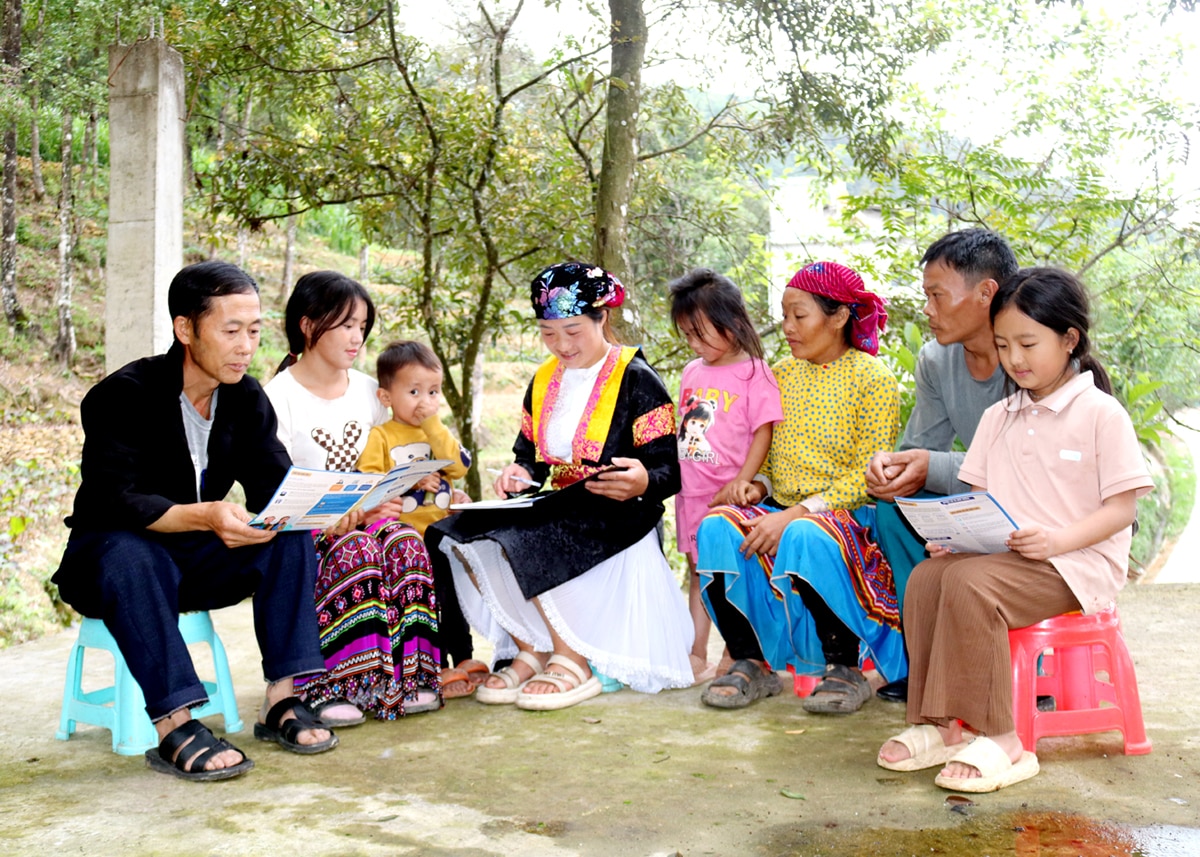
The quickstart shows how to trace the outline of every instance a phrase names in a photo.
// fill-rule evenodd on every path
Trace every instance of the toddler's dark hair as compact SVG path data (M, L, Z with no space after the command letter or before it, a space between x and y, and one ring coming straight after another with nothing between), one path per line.
M378 356L376 367L378 382L381 389L390 386L395 374L405 367L416 364L432 371L443 372L443 366L431 348L426 344L415 341L398 341L387 346Z
M1092 371L1095 387L1111 395L1112 389L1111 382L1104 368L1090 351L1089 328L1089 300L1086 289L1078 278L1066 270L1047 267L1023 268L1002 282L990 305L990 318L993 324L1000 311L1011 305L1036 322L1064 336L1073 328L1078 334L1078 342L1069 356L1078 362L1080 371ZM1006 380L1006 393L1015 392L1016 386L1011 378Z
M742 351L759 360L764 358L763 346L750 318L740 289L728 278L706 268L698 268L669 283L668 287L671 297L671 320L676 331L680 333L680 324L690 322L694 325L697 314L702 314L717 332L730 340Z

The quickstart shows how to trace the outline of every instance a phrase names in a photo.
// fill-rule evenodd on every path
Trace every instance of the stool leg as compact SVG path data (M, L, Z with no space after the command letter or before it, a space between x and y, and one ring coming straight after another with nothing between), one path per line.
M142 755L145 751L158 745L157 733L145 710L145 700L141 688L133 678L123 660L116 653L115 697L116 715L112 737L113 751L121 755Z
M82 647L78 642L72 647L67 666L59 728L56 733L56 739L67 741L76 729L76 721L74 717L74 703L82 691Z
M1030 752L1036 752L1037 737L1034 731L1034 720L1036 713L1037 653L1028 651L1022 642L1010 639L1010 654L1013 671L1013 713L1015 729L1023 747Z
M1095 691L1096 676L1092 657L1092 645L1088 644L1067 646L1056 652L1058 667L1062 676L1063 699L1061 703L1063 709L1068 711L1094 709L1098 704Z
M1146 734L1135 672L1131 657L1122 635L1118 631L1114 636L1109 647L1109 668L1111 672L1110 679L1115 689L1123 720L1124 753L1128 755L1140 755L1150 753L1153 745Z
M222 705L222 712L226 733L236 733L242 731L243 724L238 712L236 698L230 669L225 649L220 639L214 631L210 639L210 643L214 664L216 682Z

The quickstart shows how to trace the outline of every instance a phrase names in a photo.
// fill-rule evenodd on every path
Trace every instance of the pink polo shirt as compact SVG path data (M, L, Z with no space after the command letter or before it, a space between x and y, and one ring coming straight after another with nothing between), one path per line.
M985 489L998 499L1019 526L1066 527L1099 509L1104 499L1134 489L1140 498L1154 487L1129 416L1117 400L1096 388L1091 371L1082 373L1040 402L1033 402L1024 389L985 410L959 473L960 480ZM1088 614L1108 607L1126 581L1132 528L1127 528L1097 544L1049 558Z

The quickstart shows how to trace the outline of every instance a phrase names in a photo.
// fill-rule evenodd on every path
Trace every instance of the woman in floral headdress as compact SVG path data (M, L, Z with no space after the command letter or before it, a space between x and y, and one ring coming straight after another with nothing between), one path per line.
M497 659L514 658L512 664L496 672L476 691L477 700L539 710L566 708L602 692L592 668L645 693L693 684L689 655L693 631L686 605L663 555L657 529L665 500L680 490L674 408L663 382L637 349L613 344L607 314L623 302L624 286L601 268L571 261L546 267L532 282L532 302L542 340L552 356L539 367L525 395L521 428L514 445L515 462L504 468L494 485L501 498L544 484L564 491L525 508L466 510L431 527L426 537L436 562L450 561L460 604L472 625L493 643Z
M759 504L753 507L720 506L701 523L697 539L699 571L705 604L728 645L734 663L729 673L706 689L702 701L718 708L739 708L780 691L780 680L770 668L825 675L803 707L811 712L846 713L857 710L871 693L859 667L860 640L885 677L904 675L904 652L891 569L869 537L874 508L868 508L864 473L874 450L892 448L898 432L899 394L894 376L876 356L886 317L881 298L866 290L859 274L838 263L817 262L798 271L784 289L782 329L793 356L774 368L782 396L784 421L775 426L768 457L755 483Z

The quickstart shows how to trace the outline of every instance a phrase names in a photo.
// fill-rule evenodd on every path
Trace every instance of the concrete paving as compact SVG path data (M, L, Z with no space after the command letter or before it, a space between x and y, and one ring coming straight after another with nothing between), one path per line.
M107 731L85 726L68 742L55 740L66 660L74 630L0 652L0 672L9 691L0 696L0 848L3 854L268 854L295 849L305 854L554 855L750 854L857 855L1195 855L1200 853L1200 733L1194 718L1200 584L1129 586L1119 605L1139 677L1145 721L1155 749L1147 756L1124 756L1119 733L1045 739L1038 745L1043 772L1031 781L957 807L932 783L934 771L898 775L875 766L875 751L902 726L903 708L872 699L860 714L844 718L808 716L790 693L733 713L707 709L695 689L648 696L622 690L562 712L534 713L457 699L440 712L342 730L339 749L316 757L298 757L254 740L249 729L262 693L249 610L245 604L213 614L231 658L245 732L232 737L258 764L248 775L228 782L195 785L148 771L142 759L114 755ZM100 682L102 654L88 670Z

